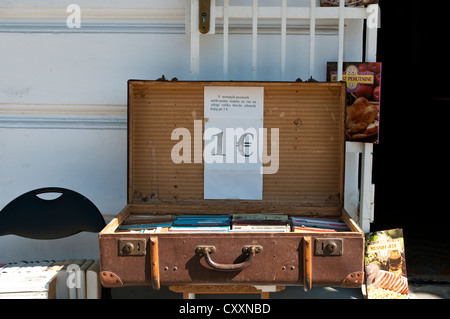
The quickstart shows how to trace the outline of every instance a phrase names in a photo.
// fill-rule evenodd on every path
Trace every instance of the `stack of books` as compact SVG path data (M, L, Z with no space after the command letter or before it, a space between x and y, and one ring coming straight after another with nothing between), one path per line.
M204 215L191 214L179 215L164 215L131 213L117 228L115 232L149 233L182 232L186 233L191 232L205 233L210 232L326 232L349 231L348 225L336 218L318 218L291 216L281 213L247 213L228 215L230 214Z
M0 267L0 299L97 299L101 298L101 286L99 276L99 260L89 259L72 259L56 261L52 260L14 262L6 264Z
M289 217L283 214L234 214L231 225L231 231L236 232L290 232L290 228Z
M172 226L167 230L170 232L180 232L187 233L198 232L202 233L207 232L229 232L230 229L231 215L179 215L173 222Z
M329 218L315 218L295 217L290 217L292 225L292 232L328 232L347 231L349 230L348 226L343 222L336 219Z
M122 232L134 232L145 233L166 232L170 226L171 227L174 220L176 216L168 215L160 215L138 214L130 214L115 231Z

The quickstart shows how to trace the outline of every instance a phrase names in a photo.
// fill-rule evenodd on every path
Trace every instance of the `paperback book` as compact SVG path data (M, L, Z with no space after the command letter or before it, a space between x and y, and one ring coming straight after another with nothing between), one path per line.
M404 241L402 229L394 229L390 230L366 233L365 262L367 299L403 299L407 298L409 293L406 269Z
M236 232L290 232L291 229L288 216L283 214L234 214L232 220L232 225L231 231Z
M179 215L173 222L172 226L167 230L170 232L177 232L190 233L195 232L199 233L212 232L228 232L230 229L231 215Z
M295 217L291 217L292 230L295 232L331 232L346 231L350 231L346 223L342 222L337 219L329 218L317 218Z
M122 225L137 225L141 224L162 223L168 223L173 221L176 217L172 215L161 215L143 214L139 214L131 213L122 223Z
M30 261L25 261L9 263L0 268L0 299L99 299L101 296L101 290L100 281L98 276L99 270L99 260L86 259L55 260Z
M165 232L168 228L172 226L175 216L169 215L160 215L138 214L130 214L116 229L117 232L133 232L146 233Z
M179 215L173 222L173 226L230 226L231 215Z
M193 233L198 233L227 232L231 229L230 228L229 226L195 226L189 227L177 226L173 226L168 229L168 232L172 232Z

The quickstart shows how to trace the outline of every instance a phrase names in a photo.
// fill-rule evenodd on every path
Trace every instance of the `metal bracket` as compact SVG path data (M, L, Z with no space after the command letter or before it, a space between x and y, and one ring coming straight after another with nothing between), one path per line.
M209 253L214 253L216 250L217 249L213 246L204 245L200 245L196 247L195 252L199 254L199 255L203 255Z
M341 256L343 253L343 246L342 239L340 238L335 239L331 238L318 238L320 239L315 239L315 255L320 256Z
M120 256L144 256L146 253L146 240L144 239L119 239L118 243L119 255Z
M211 17L210 10L211 7L210 0L200 0L199 3L199 29L200 33L205 34L209 32L210 30L210 15Z
M246 245L242 247L242 252L245 254L254 254L262 252L263 248L262 246L258 245Z

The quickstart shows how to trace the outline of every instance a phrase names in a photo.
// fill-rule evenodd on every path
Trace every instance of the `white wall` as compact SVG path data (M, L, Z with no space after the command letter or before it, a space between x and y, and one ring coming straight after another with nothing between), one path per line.
M190 79L190 38L185 32L185 0L131 1L118 0L110 1L93 0L75 1L81 8L81 29L67 29L66 18L70 15L64 10L72 1L45 1L7 0L0 4L0 208L22 193L39 187L58 186L70 188L83 194L96 204L108 220L126 205L126 123L127 79L155 79L164 74L167 78ZM251 29L244 27L237 31L230 31L229 80L251 80ZM293 81L298 77L308 79L309 39L303 29L289 26L288 33L286 80ZM280 37L270 30L258 37L258 80L279 81ZM222 34L218 34L202 36L200 42L200 80L222 80ZM338 43L335 25L320 31L316 40L316 64L314 78L325 81L325 62L337 60ZM22 242L20 254L13 247L19 243L14 236L2 236L0 240L0 263L22 256L42 256L50 243L36 243ZM348 21L346 28L345 60L360 60L362 56L362 44L361 21ZM59 258L71 257L75 254L96 255L96 249L90 249L84 240L74 239L61 243L52 253ZM262 5L270 2L260 1Z

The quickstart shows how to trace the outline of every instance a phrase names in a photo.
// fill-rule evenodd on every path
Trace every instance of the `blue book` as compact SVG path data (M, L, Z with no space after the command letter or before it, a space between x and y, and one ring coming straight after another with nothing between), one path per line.
M225 226L230 225L231 215L180 215L174 220L173 225L178 226L182 225L183 226Z

